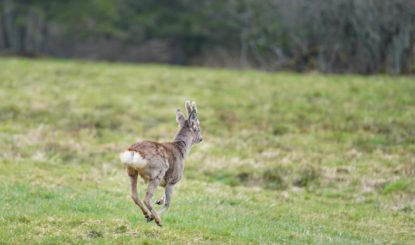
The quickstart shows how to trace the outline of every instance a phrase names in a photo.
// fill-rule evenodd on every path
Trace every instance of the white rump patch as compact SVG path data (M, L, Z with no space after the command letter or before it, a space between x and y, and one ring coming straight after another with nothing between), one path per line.
M132 151L126 151L120 154L120 158L121 162L128 166L135 168L142 168L146 166L147 165L147 161L144 159L142 157L138 152Z

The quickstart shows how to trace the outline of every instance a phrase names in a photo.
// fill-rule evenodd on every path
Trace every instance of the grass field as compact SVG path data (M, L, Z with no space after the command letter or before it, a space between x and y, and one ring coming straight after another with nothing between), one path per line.
M251 71L233 71L148 65L70 61L2 58L0 65L0 244L125 243L174 244L214 243L255 244L415 244L415 77L405 77L270 73ZM162 216L163 228L147 223L129 197L129 180L118 158L118 153L139 139L170 141L176 132L175 109L184 107L184 101L187 97L197 101L204 140L202 144L194 146L186 162L185 177L176 187L169 212ZM139 184L140 196L144 191L144 184Z

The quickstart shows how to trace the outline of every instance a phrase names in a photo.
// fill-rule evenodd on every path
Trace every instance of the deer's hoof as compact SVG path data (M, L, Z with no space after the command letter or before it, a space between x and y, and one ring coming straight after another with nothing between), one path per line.
M162 227L162 223L161 225L160 221L156 221L156 224L160 227Z
M153 218L149 216L144 217L146 218L146 222L149 223L153 220Z
M158 200L155 202L157 205L163 205L164 204L164 200L162 199Z

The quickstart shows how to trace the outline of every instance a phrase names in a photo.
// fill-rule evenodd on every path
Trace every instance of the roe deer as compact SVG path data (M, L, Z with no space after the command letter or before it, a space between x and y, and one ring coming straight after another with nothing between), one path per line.
M120 154L121 161L127 168L131 183L131 197L134 202L141 210L148 223L154 219L158 226L162 226L159 215L152 206L151 200L158 185L165 187L165 198L159 199L156 203L160 205L164 204L160 214L167 210L170 205L170 201L174 185L182 178L184 167L184 161L193 144L202 142L202 138L199 121L197 117L197 110L195 102L186 101L185 104L188 114L188 120L178 108L176 114L176 119L180 127L180 129L173 142L161 143L149 141L144 141L138 142L130 146L127 151ZM143 202L137 197L137 180L138 174L148 184L147 191Z

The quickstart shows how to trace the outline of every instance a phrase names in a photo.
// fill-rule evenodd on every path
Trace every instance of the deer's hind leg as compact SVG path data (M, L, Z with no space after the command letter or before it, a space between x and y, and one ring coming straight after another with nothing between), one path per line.
M144 199L144 203L151 213L152 217L155 221L158 226L162 226L161 223L159 216L156 211L153 207L151 202L151 198L152 198L156 189L160 182L163 175L158 175L160 176L156 176L154 179L150 180L147 190L146 195Z
M147 222L151 221L151 215L143 203L139 198L137 192L137 184L138 172L135 170L131 168L128 168L128 174L130 178L131 184L131 197L134 202L141 210L143 214L147 221Z

